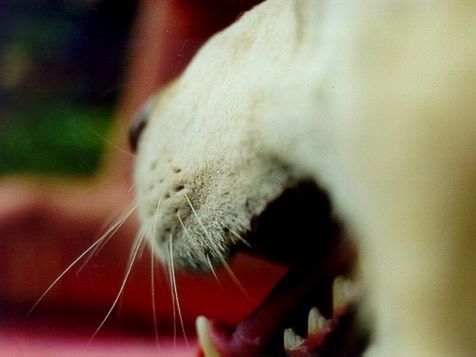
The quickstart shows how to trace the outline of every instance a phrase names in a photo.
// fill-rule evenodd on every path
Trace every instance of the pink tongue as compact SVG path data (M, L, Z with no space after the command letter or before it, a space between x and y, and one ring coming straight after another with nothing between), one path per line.
M317 306L325 317L330 317L332 313L332 285L334 277L342 272L342 268L349 259L340 252L336 252L327 259L305 268L291 269L272 291L262 304L249 316L243 320L235 327L216 321L211 321L211 333L216 349L224 356L253 356L268 352L273 348L282 347L283 330L290 327L292 319L297 315L305 319L309 310L312 306Z

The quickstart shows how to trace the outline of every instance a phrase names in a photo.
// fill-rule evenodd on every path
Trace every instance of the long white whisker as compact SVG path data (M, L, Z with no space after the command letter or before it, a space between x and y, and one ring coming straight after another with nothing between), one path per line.
M127 213L123 213L121 216L120 212L118 216L117 212L118 211L115 211L107 216L104 220L102 225L100 229L102 231L110 230L116 223L118 219L116 218L120 217L119 220L123 217L131 213L128 213L127 208L123 211ZM132 211L136 209L138 207L135 205L130 204L130 210Z
M228 227L226 227L231 234L235 236L238 240L247 246L247 247L252 248L251 244L245 239L240 235L233 230ZM226 226L222 224L223 228L224 227Z
M136 185L132 184L131 184L128 190L129 193L134 192L136 187Z
M217 251L219 258L233 281L239 289L248 300L253 301L253 300L249 294L239 280L226 262L222 255L219 251ZM186 194L185 195L186 199L194 214L197 220L205 233L209 238L210 241L212 241L211 237L209 233L199 218L191 202ZM209 263L210 267L212 267L211 263L208 256L207 255L207 259ZM213 273L213 268L212 271Z
M48 287L43 293L36 301L30 309L26 315L26 317L29 317L40 303L41 303L46 296L56 285L80 260L93 250L104 241L108 239L110 232L114 230L114 227L112 227L107 231L98 239L92 244L82 253L62 272ZM125 216L129 217L132 213L136 207L133 207L128 215Z
M159 347L158 323L157 322L157 312L155 292L155 248L155 244L153 240L150 244L151 249L150 253L151 255L151 275L150 273L151 281L151 290L152 308L154 331L156 346ZM152 234L152 239L154 240L156 236L158 219L159 217L159 212L161 205L163 194L162 194L159 199L157 206L156 212L153 223Z
M144 239L145 235L142 231L138 236L134 242L132 247L131 254L127 267L122 283L116 297L107 313L102 321L89 340L89 344L92 341L101 329L109 317L116 305L124 290L130 274L132 270L135 259L136 259L142 243Z
M91 195L97 190L104 187L105 186L110 186L124 177L124 173L122 172L119 174L117 174L111 177L106 179L102 179L102 180L96 183L92 184L92 186L86 189L85 188L84 195L87 197Z
M177 310L182 331L187 346L189 350L190 348L189 344L184 325L180 303L178 295L177 285L175 276L173 257L173 247L172 238L170 235L169 240L170 264L171 266L171 278L172 276L174 294L176 302Z
M232 280L241 292L249 301L254 302L255 302L253 298L252 298L239 280L230 267L224 259L221 260L221 261L224 267L228 273Z
M177 217L181 226L185 233L190 243L190 244L195 245L194 242L194 241L189 233L189 232L184 223L178 211L177 213Z
M184 198L185 197L192 211L198 222L205 234L208 238L211 238L206 228L200 219L197 213L188 196L185 192L184 194Z
M103 135L102 135L95 130L91 127L87 125L84 125L85 129L86 128L95 135L100 138L103 142L107 144L111 147L119 151L120 152L125 154L133 158L136 158L136 154L128 150L126 150L120 147L110 140L108 139Z
M152 244L150 253L151 259L150 263L151 269L150 279L151 285L151 295L152 305L153 325L154 329L155 341L158 348L159 346L159 337L158 332L157 313L156 303L155 288L155 273L154 275L155 267L155 254L154 250L155 250L154 246Z
M144 234L144 238L143 240L144 244L141 244L141 246L138 253L138 258L139 262L141 260L147 244L145 242L145 232Z
M169 261L167 265L168 274L171 297L173 313L173 332L174 350L175 353L176 344L177 332L177 326L176 321L177 323L176 312L176 304L173 285L172 270L173 272L172 259L172 252L169 248L168 252L169 254Z
M222 254L220 251L213 240L210 234L199 217L190 200L187 194L185 192L184 195L197 221L204 232L210 244L210 249L212 249L214 253L218 255L222 260L223 258Z
M219 258L233 281L242 293L248 300L253 301L253 300L249 294L224 259L222 254L216 249L216 253L218 253ZM190 200L185 193L185 197L196 218L209 240L213 243L213 241L209 233L199 218ZM208 256L207 255L207 259L211 268L212 266ZM212 272L214 272L212 267Z
M208 255L207 256L207 261L210 268L210 270L212 273L212 274L218 283L221 288L223 289L223 288L222 284L217 275L215 271Z
M95 255L99 254L100 251L107 243L117 232L132 214L136 210L137 206L133 206L127 212L123 213L121 217L115 222L111 223L111 224L102 235L105 238L102 243L96 246L85 259L79 268L76 273L78 275Z
M53 288L64 276L67 273L87 254L92 250L105 239L105 235L97 240L88 248L80 255L61 273L48 287L43 293L36 301L32 307L30 309L26 315L26 317L29 317L36 308L45 297Z

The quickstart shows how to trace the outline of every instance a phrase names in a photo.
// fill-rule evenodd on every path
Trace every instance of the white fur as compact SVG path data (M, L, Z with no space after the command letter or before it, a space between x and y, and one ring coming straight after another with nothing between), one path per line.
M161 240L174 239L174 261L186 267L203 269L207 256L216 265L238 237L222 230L222 225L239 234L248 229L250 217L258 213L291 182L310 176L329 191L337 211L357 240L360 252L362 275L367 287L366 301L376 329L375 340L368 354L383 356L470 356L476 353L476 4L473 0L414 1L268 0L244 15L237 23L211 39L199 53L186 71L158 100L140 144L136 174L139 206L145 227L160 251L168 252ZM179 183L186 187L166 200L159 199ZM178 208L186 229L182 228L174 211ZM188 204L185 193L196 210L196 217Z

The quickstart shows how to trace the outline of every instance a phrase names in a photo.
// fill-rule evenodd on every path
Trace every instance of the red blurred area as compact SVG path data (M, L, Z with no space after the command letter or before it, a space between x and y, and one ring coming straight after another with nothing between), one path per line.
M0 232L3 237L16 237L3 240L0 255L3 320L16 325L22 325L33 334L56 333L70 329L87 337L91 335L99 324L116 297L123 281L137 227L136 219L133 215L108 241L101 249L79 261L55 286L28 318L26 314L43 292L75 259L101 236L100 227L93 226L87 211L80 212L81 207L72 207L64 217L60 216L62 211L46 213L52 207L44 207L38 211L35 207L30 214L11 218L12 225L2 225ZM279 276L281 270L259 260L242 255L236 258L230 266L246 292L236 282L225 269L217 271L218 282L214 277L175 272L182 315L187 326L192 327L196 316L200 314L233 322L241 318L260 301ZM163 333L174 333L170 330L174 323L179 324L177 311L172 306L169 271L156 261L153 262L146 246L137 258L119 303L106 324L105 330L111 329L120 334L150 336L154 335L152 308L152 297L154 292L159 327ZM28 205L18 194L15 204ZM154 286L152 291L152 266L154 270ZM36 234L25 234L25 230Z

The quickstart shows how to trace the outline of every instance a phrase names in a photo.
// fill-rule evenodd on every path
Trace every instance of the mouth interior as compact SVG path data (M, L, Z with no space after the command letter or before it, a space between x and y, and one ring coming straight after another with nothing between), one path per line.
M285 276L274 288L258 308L236 326L231 326L218 321L209 321L202 317L197 320L197 329L202 350L205 355L237 356L253 356L268 355L279 356L360 355L364 350L368 341L368 333L357 327L356 316L356 298L358 294L356 287L340 276L348 275L354 263L356 254L351 244L342 238L340 225L332 214L330 202L326 194L310 181L304 181L285 190L281 196L269 204L264 212L252 220L251 230L246 238L253 248L250 253L259 255L267 259L287 265L290 269Z

